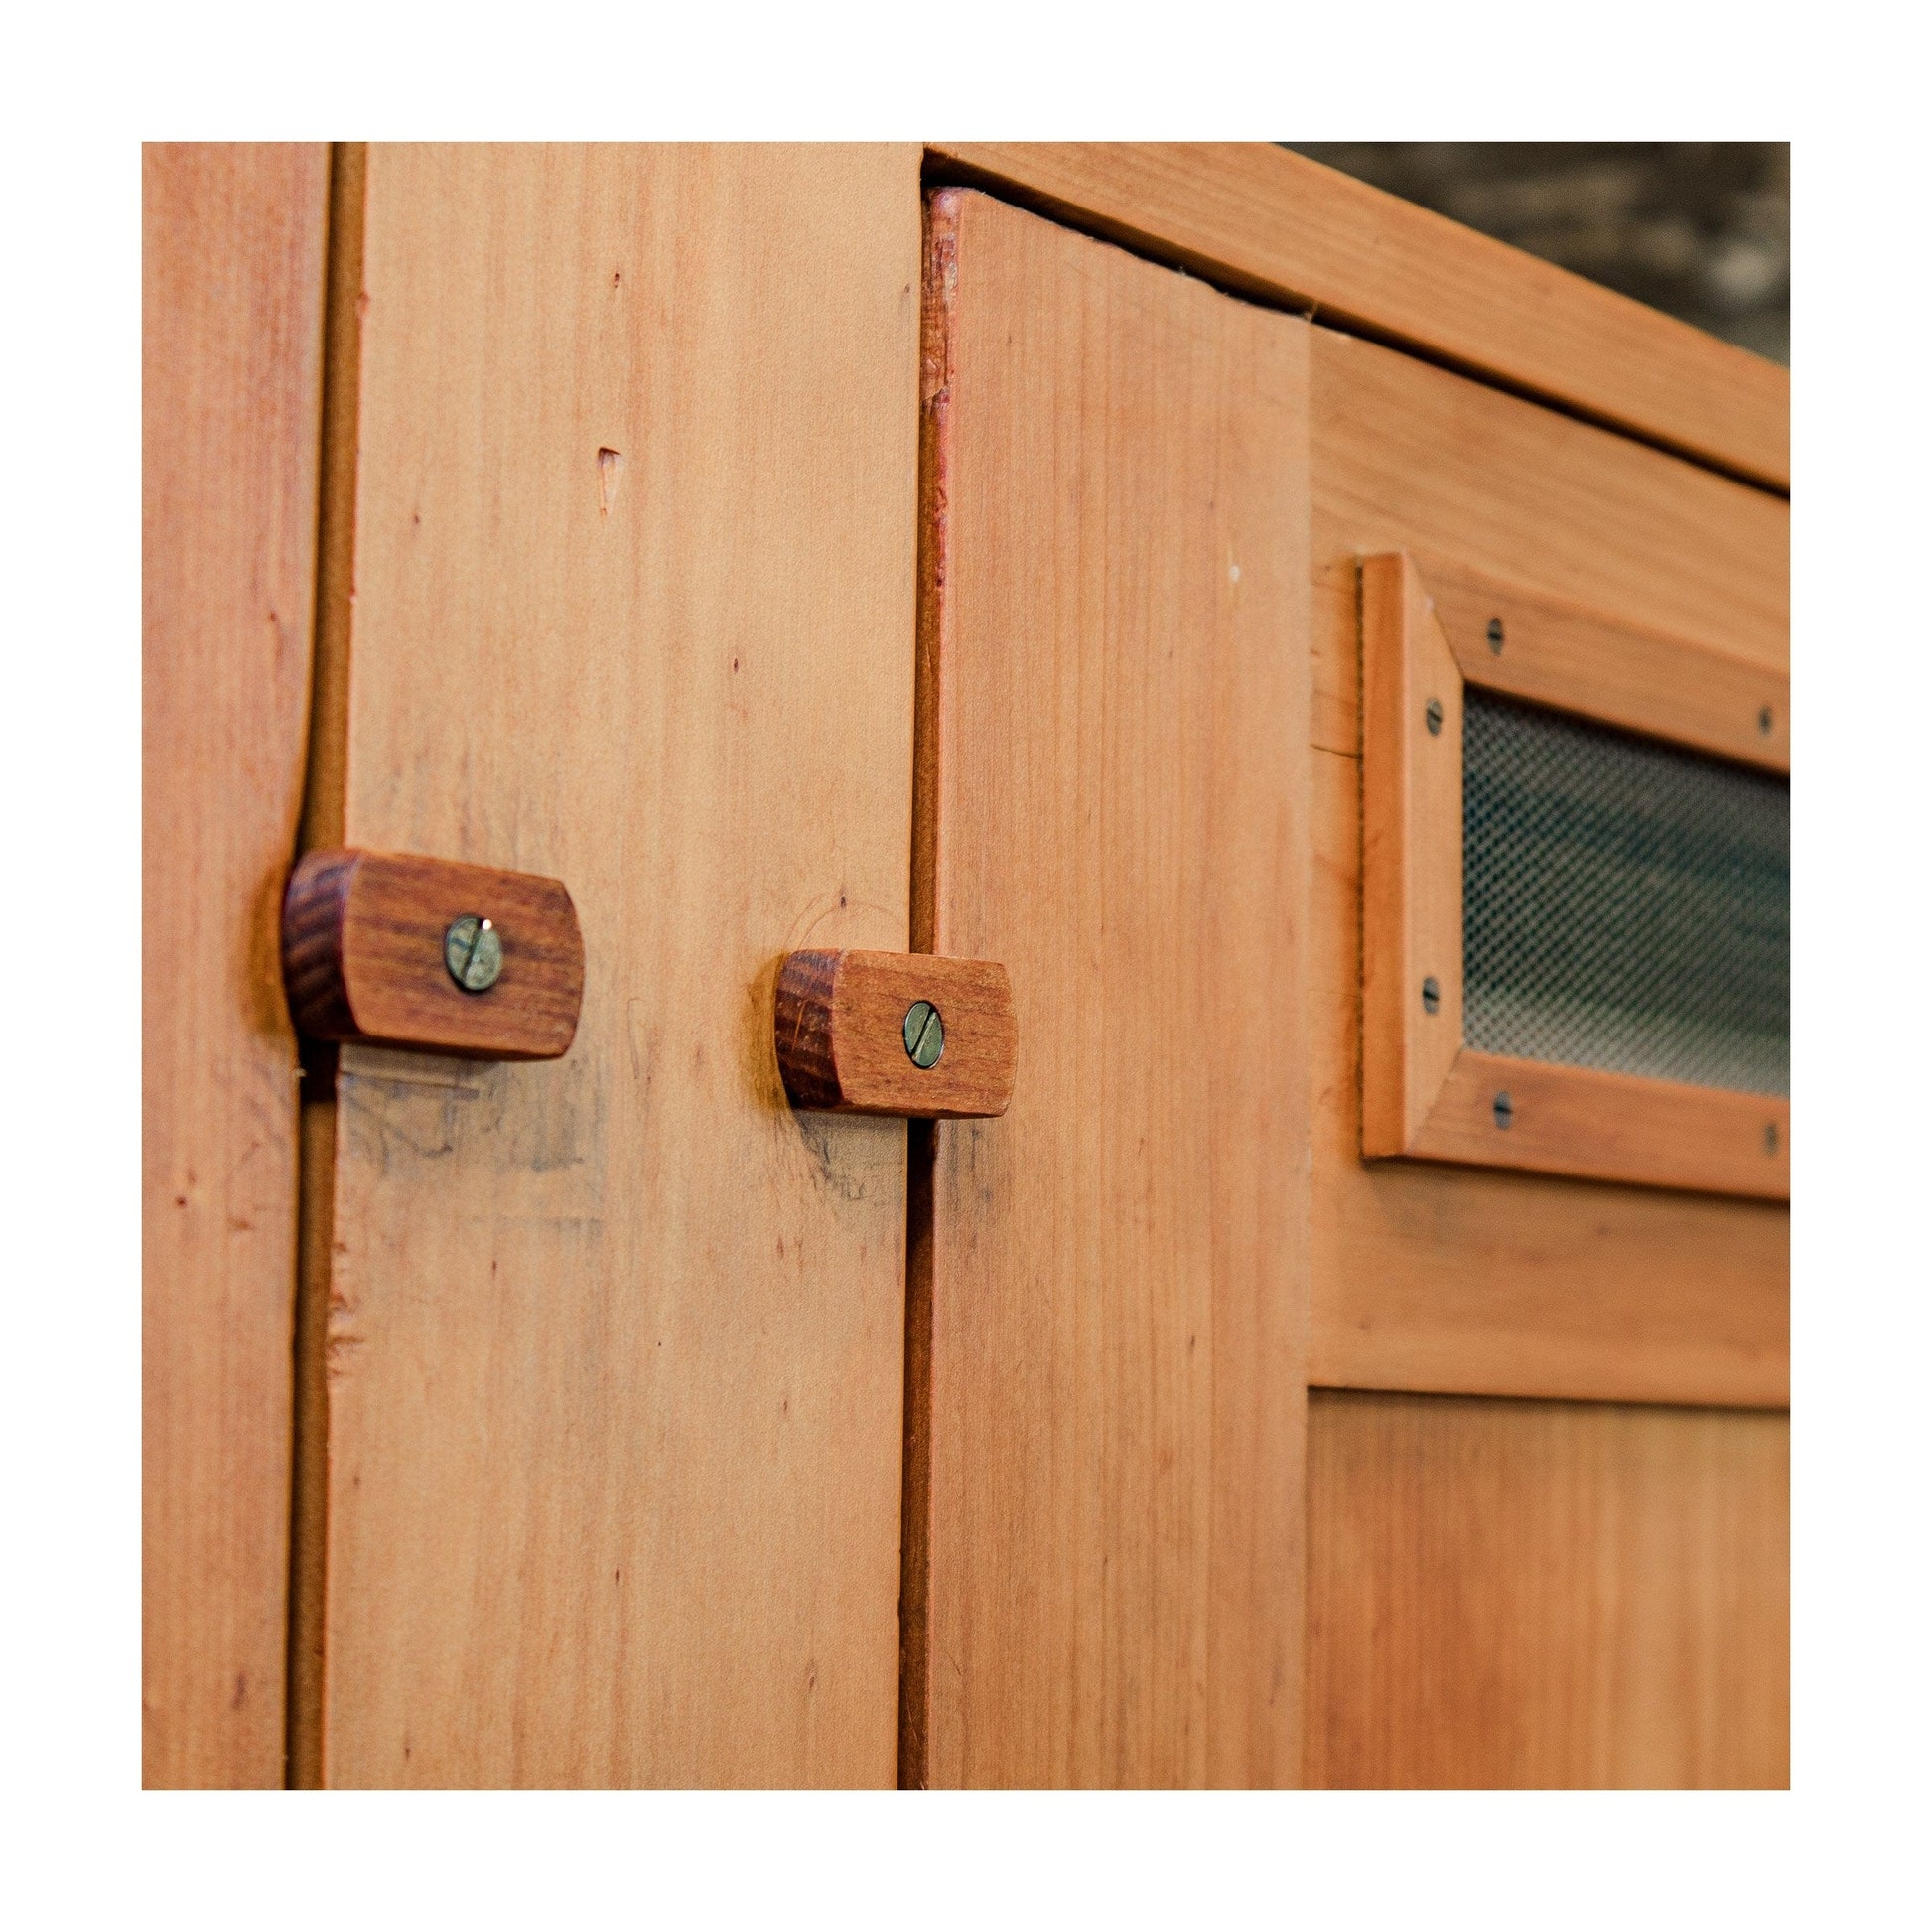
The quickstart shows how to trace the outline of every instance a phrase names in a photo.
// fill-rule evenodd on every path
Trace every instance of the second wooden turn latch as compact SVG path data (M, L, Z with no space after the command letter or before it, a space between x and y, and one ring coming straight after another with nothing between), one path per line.
M1000 963L867 951L798 951L786 956L779 971L774 1006L774 1039L783 1085L794 1108L918 1118L996 1117L1004 1114L1012 1097L1017 1059L1017 1031L1009 975Z

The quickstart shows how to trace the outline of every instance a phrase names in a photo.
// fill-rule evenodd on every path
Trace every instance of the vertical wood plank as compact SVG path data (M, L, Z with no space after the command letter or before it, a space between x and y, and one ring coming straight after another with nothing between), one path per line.
M916 149L375 148L366 157L357 530L345 825L347 842L533 870L566 880L584 924L589 974L577 1041L555 1065L489 1067L351 1048L343 1053L328 1371L330 1495L322 1773L331 1784L891 1784L895 1771L905 1126L791 1113L771 1053L771 977L787 949L906 945L914 617L919 206Z
M938 1785L1289 1784L1299 1775L1308 1107L1303 979L1307 818L1306 328L974 194L949 190L932 205L927 347L929 597L934 947L1008 965L1021 1021L1017 1092L1005 1119L936 1127L926 1336L913 1355L913 1478L926 1470L922 1538L908 1531L908 1625L924 1635L901 1778Z
M292 1315L296 1217L297 1059L280 988L277 915L301 803L311 663L327 180L325 147L149 146L143 166L143 1768L148 1786L277 1786L283 1782Z
M1789 1424L1782 1414L1316 1392L1310 1415L1309 1782L1352 1786L1783 1786L1789 1781Z

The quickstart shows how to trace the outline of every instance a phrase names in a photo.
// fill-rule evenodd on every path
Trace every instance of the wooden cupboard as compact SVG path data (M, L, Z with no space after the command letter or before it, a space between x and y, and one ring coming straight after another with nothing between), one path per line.
M882 147L151 150L147 162L147 894L193 879L188 992L147 994L144 1773L151 1784L1779 1784L1788 1778L1788 1215L1782 1201L1362 1156L1362 560L1420 553L1768 673L1786 668L1784 372L1277 150ZM281 1002L272 918L297 846L423 853L566 881L587 955L581 1021L565 1057L526 1064L294 1042ZM913 1122L794 1110L772 1049L779 962L807 947L995 959L1011 974L1019 1065L1003 1117ZM248 1234L174 1197L245 1158L268 1179ZM214 698L267 723L245 768L168 727ZM253 1112L222 1106L246 1051Z

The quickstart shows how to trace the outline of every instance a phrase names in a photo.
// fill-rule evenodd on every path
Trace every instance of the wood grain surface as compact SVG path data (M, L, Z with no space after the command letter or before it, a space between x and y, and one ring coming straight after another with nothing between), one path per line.
M1465 1049L1457 1057L1408 1152L1425 1159L1492 1166L1787 1202L1790 1190L1790 1104L1783 1098L1687 1085L1581 1066L1558 1065ZM1509 1125L1499 1127L1494 1102L1501 1092L1510 1095Z
M1780 668L1620 622L1610 615L1540 596L1441 557L1416 559L1432 611L1466 682L1774 771L1790 769L1790 687L1788 673ZM1490 643L1490 625L1500 625L1498 644Z
M1776 488L1789 485L1789 373L1786 369L1614 292L1272 144L944 142L928 147L937 174L987 183L1070 222L1253 296L1380 337Z
M1005 1119L935 1127L921 1347L911 1349L901 1780L932 1785L1278 1784L1299 1775L1307 1092L1303 1008L1306 816L1305 328L970 192L950 191L931 207L926 350L927 655L935 948L1001 960L1011 973L1026 1065Z
M999 1117L1011 1102L1017 1062L1017 1036L1010 980L999 962L944 959L925 954L806 951L789 954L778 973L774 1011L774 1039L780 1073L791 1103L798 1107L926 1119ZM910 1057L904 1030L909 1011L920 1002L933 1008L942 1031L939 1058L923 1067Z
M1388 550L1447 560L1542 598L1602 613L1624 625L1685 640L1788 676L1790 504L1772 494L1354 338L1317 328L1311 349L1311 430L1315 451L1312 515L1315 744L1352 755L1359 752L1357 559Z
M315 557L327 161L324 147L151 146L143 151L142 473L143 729L142 1767L147 1786L279 1786L283 1781L291 1362L297 1184L297 1051L281 995L276 933L303 786Z
M1463 1045L1462 676L1428 603L1421 576L1400 554L1363 560L1361 586L1363 645L1361 1148L1365 1157L1396 1156L1412 1150Z
M1332 1786L1783 1786L1789 1782L1789 1423L1778 1414L1321 1393L1311 1397L1309 1458L1308 1778Z
M1314 670L1313 851L1310 1016L1314 1087L1311 1380L1335 1386L1775 1406L1789 1398L1788 1212L1777 1204L1361 1158L1362 849L1358 591L1360 558L1391 550L1453 558L1465 568L1787 674L1787 505L1776 498L1355 339L1311 331L1312 553Z
M372 147L367 155L354 580L344 843L482 860L568 880L587 943L584 1015L572 1053L551 1065L496 1065L344 1048L328 1352L329 1510L320 1774L336 1785L891 1785L895 1776L906 1128L897 1122L795 1114L779 1087L769 1019L777 962L790 949L907 945L916 499L919 214L916 148Z
M568 1050L578 1025L585 974L584 940L568 891L561 881L411 854L381 854L339 849L306 853L292 873L283 908L282 951L291 1012L299 1031L311 1038L391 1045L474 1058L512 1060L556 1058ZM488 918L503 950L499 975L487 988L472 994L456 984L445 962L445 939L451 924L464 916Z

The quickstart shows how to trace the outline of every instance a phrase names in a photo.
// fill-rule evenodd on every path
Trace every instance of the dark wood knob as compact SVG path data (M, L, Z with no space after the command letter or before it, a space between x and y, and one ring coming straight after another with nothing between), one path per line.
M780 1072L789 1099L795 1108L921 1118L995 1117L1004 1114L1012 1097L1017 1060L1017 1030L1009 975L998 962L947 959L929 955L855 951L797 951L786 956L779 971L774 1008L774 1035Z
M421 856L333 849L307 854L294 869L284 897L282 939L285 986L297 1031L315 1039L382 1044L477 1058L512 1060L558 1058L572 1043L582 1003L585 957L576 911L564 884L553 879Z

